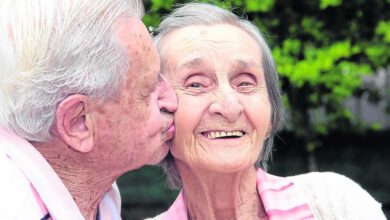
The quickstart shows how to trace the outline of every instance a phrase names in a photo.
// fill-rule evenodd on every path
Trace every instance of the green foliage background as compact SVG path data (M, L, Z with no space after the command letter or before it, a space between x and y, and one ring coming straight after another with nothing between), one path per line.
M373 74L380 69L386 69L389 74L390 42L390 0L312 0L308 1L300 0L236 0L218 1L214 0L208 2L227 9L254 22L266 37L276 61L282 87L284 103L288 114L287 124L284 132L291 136L293 141L300 143L292 147L304 155L306 171L318 169L321 163L316 156L321 149L332 148L324 145L325 140L338 132L350 133L363 136L370 132L387 133L379 121L373 124L366 124L343 105L344 100L353 96L357 98L368 96L372 102L386 101L387 109L390 113L390 88L384 93L379 92L377 88L362 85L362 78ZM157 184L154 188L146 184L144 189L139 189L145 197L139 198L140 204L158 204L159 199L164 198L169 201L173 199L175 194L164 188L162 181L156 182L156 177L163 180L163 173L155 168L143 168L147 170L139 173L130 174L134 179L129 176L122 178L119 183L125 186L124 196L137 195L128 191L136 190L128 187L140 178L143 183L150 176L149 181ZM144 0L146 14L143 19L147 27L156 27L163 15L169 13L175 6L189 1L171 0ZM124 218L138 218L134 213ZM285 173L295 173L291 171Z

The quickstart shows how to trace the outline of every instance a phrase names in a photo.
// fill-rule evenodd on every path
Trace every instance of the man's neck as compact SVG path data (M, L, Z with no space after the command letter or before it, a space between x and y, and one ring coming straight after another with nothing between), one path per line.
M88 161L85 154L78 153L70 149L66 146L60 145L53 146L53 144L34 144L37 149L49 163L60 178L70 193L80 210L85 219L89 220L96 219L96 216L99 204L104 194L111 186L116 179L113 175L106 171L96 169L94 165L90 166L93 161Z

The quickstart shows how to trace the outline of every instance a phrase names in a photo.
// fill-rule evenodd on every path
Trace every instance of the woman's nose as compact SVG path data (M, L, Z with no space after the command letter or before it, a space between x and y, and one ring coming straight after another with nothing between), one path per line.
M172 87L168 81L163 77L162 77L160 82L159 85L159 95L157 100L160 111L166 112L173 113L176 111L178 102L177 99L176 95Z
M233 122L237 120L243 111L243 106L238 98L237 94L232 88L230 89L219 90L215 92L215 99L211 105L210 104L209 110L211 114L217 114L221 115L226 118L229 122Z

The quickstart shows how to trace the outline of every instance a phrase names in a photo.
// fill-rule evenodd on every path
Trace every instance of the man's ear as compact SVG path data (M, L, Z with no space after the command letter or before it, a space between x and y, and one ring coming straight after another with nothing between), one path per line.
M94 145L94 136L95 130L94 124L91 120L89 113L89 106L88 98L83 95L71 95L63 100L59 105L56 112L56 124L57 130L59 135L66 144L75 150L81 152L85 153L91 151Z

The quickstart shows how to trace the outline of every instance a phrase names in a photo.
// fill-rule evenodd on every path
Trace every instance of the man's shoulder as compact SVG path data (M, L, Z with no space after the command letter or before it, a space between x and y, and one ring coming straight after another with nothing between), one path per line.
M0 153L0 178L1 176L0 185L0 190L6 192L11 193L11 191L18 191L16 192L24 191L24 189L28 189L30 184L28 179L10 157L9 157L5 154L1 152ZM5 194L0 194L3 195Z
M159 215L152 218L147 218L143 220L161 220L162 218L162 214Z
M357 183L343 175L331 172L314 172L310 173L295 176L287 177L293 182L300 187L308 199L309 204L314 211L321 217L320 219L332 218L339 219L339 218L346 219L385 219L385 218L381 209L381 204L376 201L372 196Z
M0 152L0 196L1 194L0 201L0 219L12 219L23 216L24 214L32 216L37 215L37 217L42 217L39 205L36 200L32 186L28 179L19 168L7 155Z

